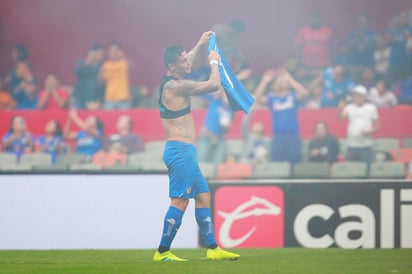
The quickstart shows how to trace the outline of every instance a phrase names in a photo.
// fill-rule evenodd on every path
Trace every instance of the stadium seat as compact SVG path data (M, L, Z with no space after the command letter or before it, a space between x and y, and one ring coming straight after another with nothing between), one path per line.
M78 154L74 153L76 154L59 155L56 159L56 164L62 164L66 165L88 163L90 162L90 157L86 155L80 154Z
M378 163L372 163L370 167L369 177L372 178L404 178L405 176L405 166L403 163L395 162L382 162Z
M0 170L3 171L8 172L6 171L18 172L31 171L32 169L32 165L30 164L25 163L21 164L13 163L1 163L0 166Z
M30 154L23 154L20 159L20 163L22 164L39 165L51 165L52 163L52 158L51 154L45 153L32 153Z
M231 180L249 178L252 176L253 172L253 168L251 164L245 163L221 163L223 164L219 164L217 168L216 179L233 179Z
M301 156L302 156L301 160L304 161L308 161L309 159L309 145L311 141L311 139L302 139L301 142L302 145L301 150Z
M150 151L144 151L146 152L134 153L129 155L128 159L128 163L132 165L140 165L145 163L146 162L154 162L163 163L162 154L156 153L154 153Z
M406 148L412 148L412 138L408 138L403 140L403 146L401 147Z
M390 151L391 154L394 161L398 162L405 163L405 164L412 160L412 148L402 148L398 149L395 149Z
M73 171L98 171L102 170L102 167L89 163L85 163L87 164L73 164L69 166L69 169Z
M60 164L46 165L42 164L36 165L38 164L34 164L32 167L33 171L42 172L63 172L67 171L69 167L68 165Z
M336 178L334 179L343 178L349 179L352 178L365 178L367 175L367 164L363 162L339 162L338 163L334 163L331 167L330 178Z
M339 154L345 156L346 156L347 152L347 140L345 139L339 139Z
M214 178L216 174L216 169L217 169L215 164L206 162L200 162L199 165L201 171L204 177L209 179L210 178Z
M149 141L145 143L145 151L152 153L162 153L164 149L164 147L166 143L165 141Z
M255 178L262 179L270 179L285 178L289 178L291 174L291 164L288 162L270 162L266 163L262 163L258 164L254 167L253 173L253 177Z
M106 170L116 172L135 172L139 171L139 167L135 166L136 165L122 164L116 164L111 166L110 166L106 168Z
M127 156L125 154L117 153L112 153L104 152L102 151L95 154L92 159L92 163L96 165L103 167L101 168L106 168L110 166L112 166L116 164L126 164L127 160Z
M399 139L391 138L382 138L378 139L374 139L373 144L373 150L376 151L380 151L382 152L387 151L391 151L391 150L400 148L400 143Z
M232 155L236 157L239 157L243 155L245 145L243 140L241 139L230 139L226 140L226 155Z
M15 154L11 153L0 153L0 164L6 163L11 164L15 164L17 162L17 158Z
M293 172L293 177L303 179L303 178L307 179L322 178L328 178L329 176L329 166L327 163L313 162L301 162L303 163L298 163L294 165Z
M147 172L163 173L167 172L167 169L166 165L162 162L144 161L146 162L139 163L141 164L134 165L137 169L142 171Z

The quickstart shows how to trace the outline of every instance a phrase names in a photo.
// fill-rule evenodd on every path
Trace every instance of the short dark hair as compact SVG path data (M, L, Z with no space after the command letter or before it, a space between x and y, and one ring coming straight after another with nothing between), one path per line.
M27 49L24 45L19 44L15 46L15 49L17 53L17 57L18 61L26 61L28 59L29 55L29 53Z
M184 49L182 46L178 45L172 45L174 46L170 46L165 49L163 57L165 66L169 69L168 65L171 64L176 64L179 56L181 55L184 50Z
M96 45L95 43L91 49L92 50L97 50L104 49L103 45L99 43L96 43Z

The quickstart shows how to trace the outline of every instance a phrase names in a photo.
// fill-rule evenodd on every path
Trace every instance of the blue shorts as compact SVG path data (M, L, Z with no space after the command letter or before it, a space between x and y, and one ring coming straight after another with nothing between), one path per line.
M169 179L169 197L177 197L187 199L193 198L202 193L209 192L209 188L205 179L202 174L198 165L196 149L194 145L187 143L175 141L168 141L165 146L163 157L165 163L168 169Z

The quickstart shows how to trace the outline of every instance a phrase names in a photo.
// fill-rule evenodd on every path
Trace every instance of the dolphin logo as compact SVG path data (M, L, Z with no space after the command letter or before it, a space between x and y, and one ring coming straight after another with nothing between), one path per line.
M229 248L238 246L244 242L253 234L256 229L256 227L251 228L247 233L240 237L236 239L231 239L230 234L231 228L234 222L238 220L248 218L252 216L258 216L269 215L276 216L281 213L281 208L278 206L263 198L252 196L251 199L241 204L230 213L227 213L222 211L218 211L218 213L224 220L220 228L219 233L219 239L222 245ZM251 209L247 211L247 209L258 205L262 205L264 208L257 208Z

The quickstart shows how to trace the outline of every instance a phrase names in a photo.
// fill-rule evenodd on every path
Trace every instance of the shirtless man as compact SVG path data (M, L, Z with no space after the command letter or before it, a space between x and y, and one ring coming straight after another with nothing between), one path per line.
M191 198L195 198L195 216L207 248L207 258L213 260L238 259L240 255L222 250L216 245L210 207L210 192L207 184L199 168L194 144L196 140L194 122L191 112L190 101L190 96L218 91L220 87L220 76L219 71L220 55L214 51L209 54L209 59L211 70L209 81L197 82L183 79L185 75L191 72L192 63L200 47L208 42L212 32L210 31L202 34L200 39L193 49L188 53L180 46L172 46L167 48L164 53L164 62L167 68L167 74L163 77L160 87L159 105L162 122L167 138L163 157L169 173L169 196L172 201L164 219L164 226L161 241L158 249L153 256L153 261L186 261L186 259L179 258L170 251L171 244L181 224L183 215Z

